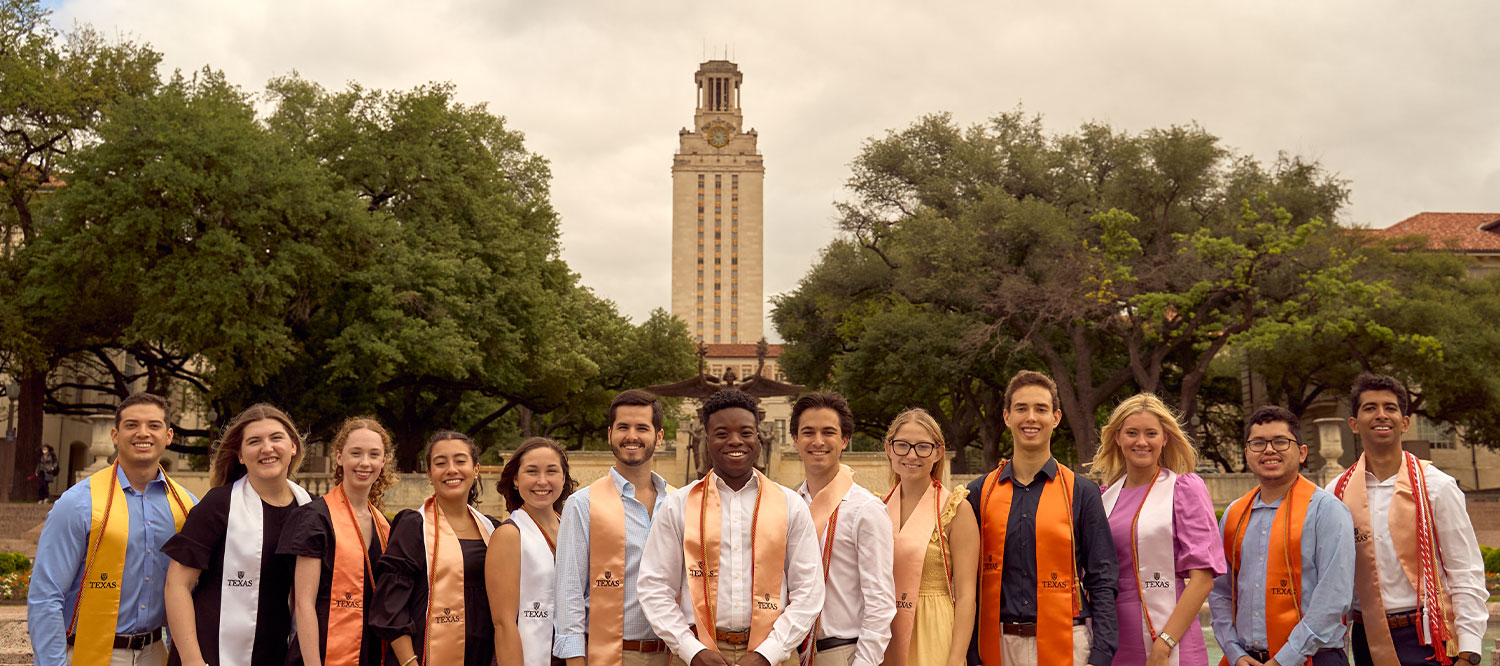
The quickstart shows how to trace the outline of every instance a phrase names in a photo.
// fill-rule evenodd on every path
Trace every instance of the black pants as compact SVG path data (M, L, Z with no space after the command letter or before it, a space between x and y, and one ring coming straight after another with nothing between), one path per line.
M1310 658L1313 666L1348 666L1348 660L1344 648L1324 649L1316 651ZM1276 655L1264 651L1256 652L1252 651L1248 656L1264 664ZM1301 666L1302 662L1289 666Z
M1391 635L1399 662L1404 666L1425 665L1437 666L1441 663L1431 657L1434 652L1433 648L1421 644L1417 626L1411 626L1389 630ZM1353 623L1352 642L1355 666L1373 666L1363 623Z
M38 497L37 498L39 501L48 499L50 496L50 482L43 476L39 475L36 480Z

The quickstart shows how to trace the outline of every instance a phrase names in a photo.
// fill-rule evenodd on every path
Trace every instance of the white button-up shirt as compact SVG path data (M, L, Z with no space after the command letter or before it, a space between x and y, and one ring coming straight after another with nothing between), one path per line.
M1488 593L1484 583L1484 567L1464 497L1455 479L1430 464L1425 470L1426 484L1435 519L1435 526L1442 553L1441 568L1445 587L1452 599L1459 650L1479 653L1489 616L1486 605ZM1382 602L1387 613L1415 610L1420 606L1418 595L1405 574L1391 537L1388 516L1395 490L1396 474L1383 481L1367 470L1365 478ZM1356 585L1352 609L1361 609ZM1327 487L1331 492L1337 483L1336 477Z
M688 496L700 479L670 495L661 507L661 513L655 517L645 547L637 583L640 605L656 634L687 664L706 646L698 640L690 610L678 603L687 575L683 554L685 505ZM788 510L785 559L782 589L783 611L765 640L754 650L774 665L790 656L811 628L823 606L825 592L818 544L808 507L795 492L776 483L766 490L784 493ZM753 477L737 492L715 477L720 495L721 533L717 613L718 630L743 631L751 625L751 529L759 477Z
M851 487L839 506L826 585L826 596L817 638L857 638L858 643L852 664L856 666L880 666L891 636L891 625L896 612L893 573L893 528L885 506L878 497L856 484ZM797 491L808 504L813 499L804 483ZM819 549L826 543L826 531L818 536Z

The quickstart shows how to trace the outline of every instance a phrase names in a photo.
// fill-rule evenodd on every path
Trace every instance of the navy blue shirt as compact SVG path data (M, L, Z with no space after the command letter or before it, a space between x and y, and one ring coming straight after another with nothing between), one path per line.
M1082 599L1080 618L1092 618L1092 642L1089 663L1098 666L1111 663L1117 644L1116 595L1117 563L1107 515L1102 505L1102 492L1097 484L1081 475L1075 475L1072 501L1076 567ZM1037 578L1035 535L1037 510L1045 484L1058 474L1056 459L1050 459L1028 485L1013 478L1013 465L1007 465L1000 473L999 483L1013 483L1013 494L1007 524L1002 575L1001 622L1035 622ZM984 485L989 474L968 483L968 498L982 529L984 517L982 510ZM970 663L978 663L978 621L971 645ZM980 552L980 561L984 562L986 553Z

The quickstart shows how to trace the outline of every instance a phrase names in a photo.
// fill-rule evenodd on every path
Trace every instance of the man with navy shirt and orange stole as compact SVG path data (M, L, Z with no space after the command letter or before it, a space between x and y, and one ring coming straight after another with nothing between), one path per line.
M48 666L161 665L166 663L164 587L169 558L160 552L163 544L181 529L184 519L198 499L165 475L159 461L173 435L167 401L150 393L135 393L119 403L110 435L116 449L115 462L65 491L49 513L39 541L28 597L27 620L36 665Z
M1270 406L1257 409L1246 421L1245 458L1259 485L1229 505L1219 523L1229 570L1216 578L1209 600L1213 632L1225 656L1220 666L1325 666L1346 665L1344 616L1349 609L1354 583L1354 537L1350 513L1338 499L1299 474L1307 454L1297 417L1285 408Z
M1075 665L1106 666L1113 661L1118 631L1115 613L1117 567L1112 539L1098 484L1058 463L1051 455L1051 437L1062 416L1055 383L1043 373L1022 370L1011 379L1005 392L1004 420L1014 440L1014 458L1001 461L998 469L968 484L969 498L979 522L981 538L978 617L969 662L989 666Z

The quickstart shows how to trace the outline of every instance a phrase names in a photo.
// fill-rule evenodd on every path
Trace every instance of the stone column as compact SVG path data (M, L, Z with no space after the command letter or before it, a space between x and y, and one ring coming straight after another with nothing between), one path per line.
M1319 437L1320 456L1325 460L1323 479L1325 483L1344 471L1344 467L1340 465L1339 460L1343 452L1342 431L1343 419L1330 417L1313 420Z
M115 453L115 447L109 433L114 426L114 414L97 414L89 417L92 434L89 451L94 459L83 471L83 478L109 465L109 457Z

